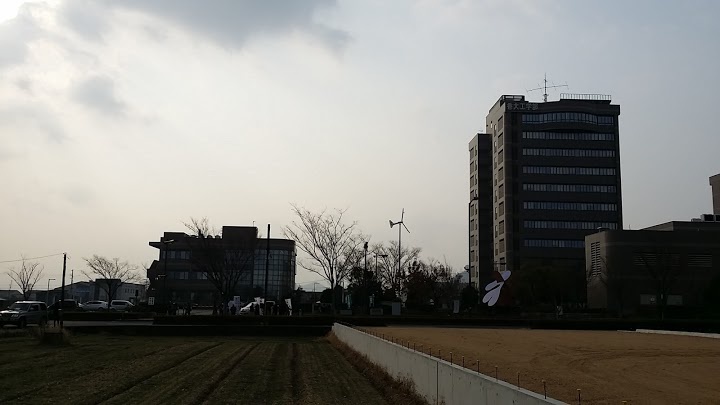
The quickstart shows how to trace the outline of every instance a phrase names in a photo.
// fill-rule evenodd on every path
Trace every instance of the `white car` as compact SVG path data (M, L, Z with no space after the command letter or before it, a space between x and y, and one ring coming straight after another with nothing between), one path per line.
M134 305L130 302L125 300L112 300L110 304L110 310L113 311L126 311L131 310Z
M89 301L84 303L80 305L80 308L85 311L102 311L107 310L108 306L108 302L106 301L96 300L94 301Z

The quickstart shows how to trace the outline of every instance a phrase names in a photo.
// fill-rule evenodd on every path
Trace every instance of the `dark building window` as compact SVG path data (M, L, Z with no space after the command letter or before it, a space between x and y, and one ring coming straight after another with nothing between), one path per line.
M617 211L617 205L609 203L594 203L572 202L540 202L526 201L522 203L524 209L533 210L562 210L585 211Z
M591 141L615 141L615 135L611 133L577 133L555 132L523 132L523 139L555 140Z
M540 148L523 148L522 152L524 156L539 156L562 157L582 157L605 158L612 158L616 156L615 150L585 149L562 149Z
M584 240L565 240L543 239L524 239L524 247L549 248L584 248Z
M557 167L543 166L522 166L523 173L528 174L541 174L564 175L593 175L612 176L616 174L616 168L600 168L578 167L567 167L561 166Z
M617 229L617 224L612 222L592 222L570 221L557 221L535 220L524 220L524 227L530 229L562 229L585 230L595 230L599 228Z
M523 124L537 124L561 122L582 123L587 123L601 125L610 125L614 124L614 116L605 116L586 113L570 112L565 113L559 112L554 113L542 113L522 114L522 120Z
M615 193L617 189L615 185L594 185L572 184L549 184L527 183L523 183L523 191L542 192L560 192L583 193Z

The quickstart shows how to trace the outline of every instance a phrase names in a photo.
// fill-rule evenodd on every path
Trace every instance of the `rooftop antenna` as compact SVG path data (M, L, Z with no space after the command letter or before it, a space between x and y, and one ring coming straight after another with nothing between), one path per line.
M540 90L544 90L543 97L543 101L547 103L548 95L548 89L558 88L565 87L569 88L570 87L566 84L559 85L555 85L552 81L550 86L548 86L547 74L544 75L544 79L543 81L544 85L533 89L527 90L528 93L534 91Z
M391 228L396 225L401 225L403 226L399 226L398 249L398 272L402 271L401 270L401 256L402 258L401 249L401 240L402 228L404 227L408 233L410 233L408 229L404 223L404 207L402 210L401 216L401 220L397 222L393 222L392 220L388 220Z

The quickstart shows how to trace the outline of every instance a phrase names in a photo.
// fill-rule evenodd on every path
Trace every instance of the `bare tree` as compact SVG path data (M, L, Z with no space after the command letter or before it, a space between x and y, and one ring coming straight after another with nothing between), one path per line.
M227 302L235 293L240 282L251 275L254 267L255 253L258 241L257 230L255 234L240 238L233 238L230 243L225 239L212 238L213 233L217 235L218 231L211 226L208 218L191 218L189 222L184 224L194 237L186 239L191 248L191 260L196 269L202 272L213 285L219 294L221 303ZM221 305L223 313L227 310L227 305Z
M25 300L29 299L31 292L43 274L44 268L43 266L36 262L28 262L23 258L21 266L19 270L12 268L7 272L8 276L19 286Z
M336 300L335 287L347 277L352 267L358 264L362 256L363 237L357 228L357 221L348 224L343 221L346 210L336 210L330 213L323 209L317 213L292 204L292 210L297 217L297 222L293 221L292 225L284 228L284 236L295 241L297 247L309 256L309 261L300 261L300 265L307 270L317 274L324 278L330 285L332 292L333 306L334 310L337 304Z
M110 303L116 296L118 290L124 284L140 280L140 275L136 272L138 268L126 261L122 261L118 258L109 259L98 255L94 255L90 258L83 258L90 270L82 272L92 281L93 279L98 286L106 292L108 299L108 309L110 309Z
M404 292L405 285L404 285L409 265L418 260L421 250L420 248L403 246L401 252L398 251L398 241L390 241L388 246L382 245L375 245L374 248L382 252L382 265L380 271L380 279L386 288L391 289L397 298L400 298ZM398 260L398 254L402 256Z

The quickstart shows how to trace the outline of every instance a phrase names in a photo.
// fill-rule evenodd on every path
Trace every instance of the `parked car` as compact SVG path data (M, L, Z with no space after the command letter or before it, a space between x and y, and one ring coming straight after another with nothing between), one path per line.
M68 311L75 310L79 309L79 305L76 300L72 299L65 299L63 302L61 307L63 311ZM49 306L48 307L49 312L53 312L56 308L60 307L60 301L57 301Z
M22 328L29 324L37 324L42 327L47 323L48 317L47 308L45 302L35 301L18 301L10 305L7 310L0 311L0 328L6 324L12 324Z
M134 306L131 302L124 300L112 300L110 304L110 310L113 311L127 311L131 310Z
M258 304L255 302L250 302L239 310L238 314L242 315L253 314L255 313L255 306L259 305L261 309L264 309L264 304ZM267 307L269 312L272 313L273 309L274 309L275 303L274 301L267 301Z
M49 306L48 307L48 319L53 320L55 319L55 311L61 307L64 314L65 313L79 310L80 309L79 305L76 300L72 299L64 299L62 307L60 301L57 301Z
M80 305L80 309L84 311L104 311L108 309L108 301L95 300L93 301L88 301L83 304Z

